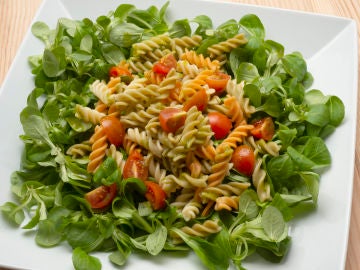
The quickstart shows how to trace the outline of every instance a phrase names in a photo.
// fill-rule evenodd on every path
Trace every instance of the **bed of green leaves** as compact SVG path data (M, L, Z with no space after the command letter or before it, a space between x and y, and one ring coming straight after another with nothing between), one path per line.
M34 77L35 87L28 97L27 106L19 116L25 133L20 137L24 144L24 152L21 159L21 168L11 175L11 190L18 200L6 203L0 208L4 216L12 223L26 230L36 230L35 242L40 246L53 247L66 240L73 249L72 261L75 269L101 269L101 262L92 255L93 251L107 251L111 262L118 266L126 265L127 256L136 251L145 252L155 256L164 250L170 251L193 250L208 269L228 269L230 264L241 270L243 260L255 251L270 261L278 262L286 253L291 240L288 234L288 222L299 212L316 206L321 172L331 165L331 158L324 141L341 123L344 117L344 105L338 97L324 95L320 90L310 89L313 79L301 54L297 52L286 54L283 46L275 41L265 39L265 29L259 18L251 13L237 20L231 19L214 28L211 18L205 15L169 22L165 20L169 2L160 8L153 6L141 11L132 5L122 4L116 10L93 21L89 19L75 20L60 18L55 29L51 29L43 22L35 22L31 32L45 43L43 54L29 57ZM131 45L141 40L167 32L173 37L195 34L202 35L203 41L197 52L205 54L207 47L231 37L243 31L248 39L248 44L231 52L226 66L228 73L239 81L245 80L245 93L256 108L254 118L269 115L275 119L277 131L274 138L281 146L280 156L274 157L265 154L263 160L273 199L271 202L260 202L255 191L250 189L241 195L238 211L213 213L207 218L219 219L224 228L219 233L204 239L187 235L179 229L186 224L181 215L172 206L155 213L144 200L144 185L137 179L121 181L121 173L111 158L106 160L97 174L93 176L86 171L87 160L75 160L65 154L68 147L89 137L94 127L74 117L75 105L91 106L96 100L87 86L96 79L108 79L108 68L131 56ZM109 184L119 182L119 193L108 212L94 213L82 195L100 184ZM176 232L185 242L181 245L174 245L168 236ZM232 179L245 180L233 174Z

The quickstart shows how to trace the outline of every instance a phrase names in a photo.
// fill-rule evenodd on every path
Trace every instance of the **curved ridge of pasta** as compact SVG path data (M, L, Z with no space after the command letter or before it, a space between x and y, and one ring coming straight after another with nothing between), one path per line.
M87 170L92 173L93 173L97 170L106 154L106 150L108 146L106 133L105 132L103 127L101 126L97 126L95 127L95 131L94 133L90 139L90 143L92 144L92 150L89 156L89 162L87 166Z

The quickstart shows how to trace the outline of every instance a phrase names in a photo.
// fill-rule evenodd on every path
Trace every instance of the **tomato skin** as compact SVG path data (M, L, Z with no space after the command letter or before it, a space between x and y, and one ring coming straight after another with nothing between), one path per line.
M205 80L205 81L209 86L211 88L215 89L216 93L220 93L224 91L226 87L227 83L231 77L227 74L222 72L216 72L215 74L208 76Z
M267 141L271 140L274 135L275 131L275 126L273 121L271 117L265 117L253 123L254 128L251 130L251 134L257 139L263 139Z
M171 68L175 68L177 64L177 61L173 54L169 54L165 56L159 61L162 63L171 69Z
M246 145L239 145L234 151L232 156L232 160L231 160L235 169L239 172L247 176L251 176L253 172L255 164L255 155L253 150L250 146Z
M112 77L127 76L131 77L132 75L132 74L129 70L124 67L114 66L112 66L109 70L109 76Z
M184 106L184 110L187 111L191 108L191 107L196 106L199 111L203 111L207 106L208 102L208 97L206 93L205 89L201 89L192 96L185 102Z
M121 145L125 136L125 130L119 119L114 116L109 115L102 118L100 122L105 131L107 138L111 144L113 144L117 147Z
M164 109L160 112L159 117L161 127L165 132L170 133L175 133L178 129L184 125L186 118L186 113L182 110L178 108L170 107Z
M89 203L92 209L101 209L106 207L110 205L117 194L117 187L116 183L111 184L113 185L107 186L103 185L98 187L91 191L85 194L85 198Z
M170 70L170 68L163 64L159 62L153 65L153 71L158 74L165 75L167 75Z
M208 117L211 128L214 133L214 135L215 139L219 140L224 138L229 134L232 127L232 123L230 119L225 115L219 112L210 112L209 114L208 112Z
M160 187L160 185L155 182L151 181L146 181L144 182L147 188L147 190L145 194L146 199L151 203L152 207L154 210L158 210L162 209L166 207L166 194L164 190Z
M145 165L144 157L142 156L140 152L135 150L128 157L125 163L122 174L124 179L130 178L134 177L142 180L145 181L148 179L148 169Z
M171 69L176 67L177 61L172 53L168 55L164 56L160 61L154 64L152 69L153 71L154 72L163 75L167 75L168 73Z

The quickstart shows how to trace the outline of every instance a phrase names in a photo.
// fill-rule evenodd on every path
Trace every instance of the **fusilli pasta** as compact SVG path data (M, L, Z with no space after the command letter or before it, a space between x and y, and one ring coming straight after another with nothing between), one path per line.
M132 53L128 60L120 61L119 66L126 68L132 73L131 80L123 82L121 77L111 77L107 83L103 81L95 81L89 88L99 100L95 109L76 105L76 116L85 121L97 125L88 145L75 145L68 149L68 154L76 156L89 156L88 171L94 173L106 155L114 158L119 168L123 170L126 158L122 153L132 154L135 150L144 155L144 163L151 177L165 192L169 198L174 197L170 204L178 209L186 222L201 215L206 215L212 211L226 210L232 211L237 209L240 195L253 184L261 201L270 200L270 187L266 180L266 174L262 167L262 155L277 156L281 147L272 141L256 140L250 135L254 125L247 124L255 109L244 95L243 84L230 79L226 83L223 96L209 84L211 78L220 72L222 58L226 61L228 53L233 49L245 44L246 40L242 33L208 48L209 58L192 50L198 47L201 41L201 36L170 38L168 34L153 37L133 45ZM232 165L231 160L235 149L242 144L250 145L254 149L256 164L249 182L235 182L226 177L231 173ZM106 134L101 126L101 118L110 115L119 118L126 131L122 144L123 152L119 151L115 145L108 145ZM208 116L209 112L218 112L228 117L232 124L231 131L221 140L217 142L211 139L214 134ZM165 132L162 127L163 123L161 112L168 107L181 111L178 115L184 117L184 124L174 132ZM203 225L197 224L191 227L184 227L186 232L193 235L204 235L208 232L218 230L220 226L211 221L206 221ZM195 105L184 110L185 105L200 91L206 91L206 106L201 110ZM166 73L159 73L152 67L166 62L169 57L176 62Z

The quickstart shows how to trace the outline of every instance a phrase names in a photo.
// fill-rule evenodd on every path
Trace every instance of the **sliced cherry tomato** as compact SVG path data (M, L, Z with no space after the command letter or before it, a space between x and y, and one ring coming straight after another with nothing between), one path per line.
M255 155L253 150L250 146L246 145L239 145L234 151L232 157L232 162L235 169L239 172L247 176L251 176L253 172L255 164Z
M132 77L132 74L127 68L123 67L116 66L112 66L109 71L109 75L110 77L114 77L127 76Z
M177 61L174 56L173 54L169 54L160 59L160 61L154 64L153 69L154 72L160 74L165 75L169 74L168 73L171 69L176 67Z
M114 116L109 115L102 118L100 122L103 127L104 127L107 138L111 144L113 144L116 146L120 146L122 143L125 136L125 130L119 119Z
M154 72L159 74L166 75L170 70L170 68L163 64L159 62L158 62L153 65L153 70Z
M106 207L111 204L111 203L116 196L117 192L117 186L115 182L114 184L113 184L109 186L105 186L105 185L97 187L97 188L85 194L85 198L90 204L91 208L96 209L101 209Z
M209 87L215 89L216 93L220 93L225 89L228 82L231 77L227 74L222 72L217 72L212 75L208 76L205 80Z
M229 134L232 127L232 123L230 119L225 115L219 112L210 112L209 114L208 112L208 117L211 128L214 133L214 135L215 139L219 140L224 138Z
M145 194L146 199L151 203L152 207L154 210L158 210L162 209L166 207L166 194L164 190L160 187L160 185L155 182L150 181L146 181L144 182L147 188L147 190Z
M162 129L166 132L171 133L175 133L178 129L184 125L186 117L186 112L178 108L170 107L169 107L162 110L159 115L160 124Z
M145 165L144 157L142 156L140 152L135 150L128 157L125 163L123 170L123 178L125 179L133 177L136 178L140 179L144 181L148 179L148 169Z
M184 106L184 110L187 111L191 108L191 107L196 106L199 111L203 111L206 107L208 103L208 97L206 93L205 89L201 89L192 96L185 102Z
M257 139L263 139L267 141L271 140L274 135L275 131L275 126L273 121L271 117L266 117L264 118L259 120L253 123L254 128L251 130L251 134Z

